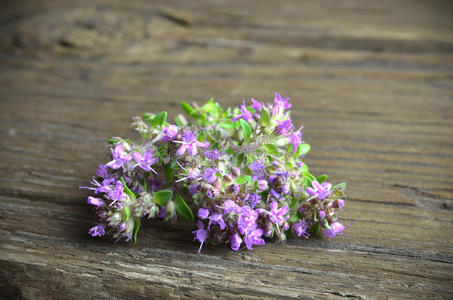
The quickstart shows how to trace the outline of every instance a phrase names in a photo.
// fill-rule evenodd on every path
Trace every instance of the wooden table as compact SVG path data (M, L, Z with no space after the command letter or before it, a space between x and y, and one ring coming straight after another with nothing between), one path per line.
M248 1L59 1L17 1L1 2L0 18L0 294L5 297L35 299L255 298L358 298L362 299L405 298L453 298L453 11L451 2L427 1ZM140 229L138 245L91 238L87 232L94 219L86 202L87 192L78 190L78 185L86 185L99 163L107 160L105 141L112 136L132 137L131 117L146 112L168 111L172 117L178 112L180 101L205 101L212 96L224 106L238 105L243 97L272 100L275 89L292 99L294 123L305 125L304 137L313 147L306 160L315 174L328 173L333 183L347 181L348 201L342 215L344 223L354 222L343 238L290 239L286 245L267 244L250 251L233 252L227 247L205 246L201 255L197 255L198 243L193 241L188 226L172 228L152 222Z

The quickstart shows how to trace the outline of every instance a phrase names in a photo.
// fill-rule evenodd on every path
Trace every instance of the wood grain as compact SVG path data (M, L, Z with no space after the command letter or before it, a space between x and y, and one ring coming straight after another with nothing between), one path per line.
M223 298L227 299L298 298L356 298L360 299L409 298L453 298L453 11L450 1L284 1L144 1L58 1L3 1L0 11L0 250L0 297L26 299L78 299ZM347 181L349 198L342 219L355 224L346 230L346 238L330 240L320 237L308 240L291 240L285 245L268 244L253 251L236 253L225 247L205 247L201 255L196 254L198 245L192 241L190 225L170 227L150 221L140 230L138 244L114 243L107 239L92 239L86 234L93 220L85 202L87 193L76 188L87 183L98 163L106 160L105 141L112 136L131 136L130 122L132 116L166 109L172 117L178 113L180 100L203 102L212 96L224 106L237 105L243 97L270 100L275 90L292 98L294 122L304 126L304 139L313 146L306 160L315 174L327 173L332 182Z

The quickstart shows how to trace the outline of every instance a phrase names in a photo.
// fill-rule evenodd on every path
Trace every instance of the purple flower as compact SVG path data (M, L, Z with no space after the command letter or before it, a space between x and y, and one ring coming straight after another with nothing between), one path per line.
M124 188L124 187L121 181L117 181L116 184L115 188L108 193L108 197L114 202L112 204L117 201L121 201L125 196L124 192L123 194Z
M168 126L164 126L162 129L162 133L164 134L164 138L163 136L162 141L170 141L174 139L178 134L179 130L177 126L175 125L170 125Z
M199 190L200 186L200 184L194 184L190 186L189 188L189 192L192 196L193 195Z
M270 196L276 199L280 199L280 194L276 191L274 189L270 189Z
M320 200L324 199L331 194L330 190L332 185L330 183L324 182L320 185L319 182L313 179L312 184L312 188L308 187L306 190L311 196L316 197Z
M97 236L102 237L104 234L105 236L105 231L104 227L100 225L97 225L89 229L89 234L93 237Z
M157 219L165 219L166 217L166 206L162 206L164 207L161 207L157 215L156 216Z
M271 222L275 223L273 224L278 224L288 219L289 217L288 213L289 209L290 208L286 205L278 209L278 202L274 200L273 200L270 206L270 213L269 215Z
M156 157L153 157L154 153L151 149L147 149L143 155L141 155L138 151L134 151L133 153L133 157L134 159L137 163L139 167L148 172L152 170L155 172L151 167L151 166L160 160Z
M275 91L274 106L272 112L273 116L278 115L284 111L286 109L287 109L291 108L291 104L289 102L289 98L282 98L281 95L276 92Z
M89 196L87 200L87 203L96 207L98 207L104 205L104 201L99 198L94 198L96 197Z
M205 181L212 184L213 183L217 180L216 173L217 175L218 171L216 168L211 167L211 168L206 169L204 174L203 175L203 179L204 177Z
M208 218L208 217L210 213L208 209L204 208L200 208L198 211L198 216L200 219L204 219Z
M176 153L179 155L183 155L186 151L186 149L191 156L195 156L198 152L197 147L200 148L205 148L209 147L209 142L201 142L197 140L196 139L193 132L191 131L187 131L189 132L185 132L182 136L182 142L178 142L182 144Z
M252 98L251 99L252 103L251 107L254 109L259 113L261 113L262 107L263 109L264 105L263 103L256 100Z
M263 230L258 228L251 231L250 233L246 235L245 240L246 245L249 250L253 250L252 246L255 245L264 245L265 243L265 242L261 237L263 234Z
M215 147L214 149L206 151L205 154L206 157L214 161L218 159L219 159L219 158L221 154Z
M230 214L228 213L233 212L237 214L238 214L241 212L241 208L233 201L231 200L226 200L223 204L223 209L225 214Z
M241 234L245 234L250 231L255 229L257 226L256 221L258 217L258 212L254 210L248 206L244 206L242 207L241 208L240 215L238 219L237 224L238 228L241 233Z
M192 232L194 235L194 240L198 240L201 243L198 252L198 254L200 254L202 247L206 239L208 239L210 235L210 232L204 228L204 227L200 220L198 223L198 230Z
M220 190L216 188L211 188L207 190L206 193L207 194L209 198L215 198L220 196Z
M116 146L114 150L112 148L111 151L113 160L106 164L106 166L108 166L114 169L117 169L121 167L132 159L132 156L125 152L124 150L124 146L120 144Z
M98 167L98 170L96 171L96 175L100 177L105 178L110 177L110 174L108 170L108 167L102 164L101 163Z
M93 176L93 180L90 183L97 187L86 187L80 186L79 189L85 189L94 190L94 192L95 194L100 193L107 193L112 190L111 184L116 180L113 178L104 178L101 185Z
M248 202L252 208L256 208L254 207L261 202L261 196L258 194L254 193L250 193L243 199Z
M214 213L209 216L209 220L208 229L210 229L211 224L213 225L217 224L219 225L221 230L224 230L226 226L226 225L223 219L222 214L218 213Z
M326 215L324 211L322 210L321 209L318 213L321 220L325 218Z
M311 235L308 232L307 234L308 224L303 220L301 221L292 225L295 233L296 233L296 235L300 237L301 236L302 236L306 237Z
M200 170L197 168L190 170L188 176L189 179L191 180L195 180L199 178L201 174Z
M231 246L232 250L237 251L239 249L242 242L242 240L238 233L236 233L232 235L230 239L231 241Z
M292 121L289 119L282 121L276 120L276 121L278 124L275 130L278 134L286 136L288 131L292 130L295 127L292 125Z
M256 160L249 165L249 168L252 172L253 176L253 180L262 179L263 179L264 172L264 168L265 168L262 162L263 161L260 161Z
M240 108L241 114L232 118L232 121L235 121L241 118L248 122L252 119L252 114L246 107L244 100L243 101L243 105L240 106Z
M302 127L297 131L293 132L288 136L289 142L293 147L293 152L296 152L297 148L298 148L302 141L302 137L303 133L300 130L304 127Z
M342 234L343 238L344 236L343 230L349 226L344 226L342 223L338 222L332 222L334 223L330 224L331 229L326 229L325 231L325 235L330 238L334 238L337 234Z

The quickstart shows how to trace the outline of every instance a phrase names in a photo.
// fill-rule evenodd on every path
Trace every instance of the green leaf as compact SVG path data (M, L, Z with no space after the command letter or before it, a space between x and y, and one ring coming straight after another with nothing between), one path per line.
M197 140L201 142L204 142L206 139L206 131L202 131L198 137Z
M166 121L167 116L167 112L166 111L162 111L164 112L161 112L154 117L151 123L151 126L155 127L156 126L163 126Z
M252 130L250 126L245 120L241 119L239 119L240 124L244 135L244 140L247 141L249 140L252 134Z
M267 109L263 108L261 112L261 116L259 121L261 125L266 127L270 126L270 120L269 111L268 113Z
M136 201L136 197L135 195L129 188L122 177L121 176L120 180L123 185L125 193L129 196L131 200L135 202Z
M204 104L200 109L201 111L209 113L213 115L215 114L215 107L214 98L210 98L209 101Z
M310 151L311 147L309 144L305 143L303 144L301 144L298 148L296 152L297 153L297 157L307 154Z
M183 101L182 103L181 101L181 106L185 113L189 116L195 118L200 118L200 114L189 104Z
M153 201L161 207L163 207L168 201L172 196L173 192L169 190L163 190L153 193Z
M110 139L109 138L108 143L113 144L115 144L119 142L118 140L114 139Z
M331 190L337 190L344 191L346 188L346 183L341 183L337 185L332 188Z
M152 126L152 122L153 118L150 114L144 114L142 117L142 118L145 124L146 123L148 126Z
M124 206L123 209L123 213L124 213L122 217L122 222L124 222L128 220L129 220L131 214L129 206Z
M308 164L303 163L303 164L301 168L303 172L308 172L309 170L308 166L306 165Z
M184 124L180 118L176 117L175 118L175 124L180 127L183 127L184 125Z
M243 162L245 157L245 153L238 153L236 152L233 157L233 165L237 167L240 167L242 163Z
M236 183L241 185L244 184L248 183L252 178L250 175L243 175L237 178L236 179Z
M324 227L328 228L326 229L331 229L331 227L328 222L327 219L324 219Z
M189 104L183 101L181 102L181 106L185 113L190 116L195 112L195 109Z
M177 193L174 198L174 202L176 211L178 214L179 215L189 221L194 222L194 216L190 208L179 193Z
M308 172L303 172L303 173L305 177L305 183L307 187L311 186L313 180L317 180L316 179L313 175Z
M300 199L294 198L291 203L290 202L289 208L292 209L298 204L299 200Z
M328 176L329 175L323 174L325 175L321 175L316 178L316 180L320 183L322 183L327 180Z
M295 214L291 215L289 221L291 223L295 223L299 221L299 218L296 212Z
M233 122L224 121L223 123L219 123L219 126L222 128L227 130L235 128L234 124L233 123Z
M278 149L275 145L271 144L265 144L264 147L267 153L272 155L277 156L279 155Z
M171 161L170 163L165 166L165 172L166 178L168 182L172 182L174 177L175 170L177 170L178 169L176 161Z
M215 105L215 112L217 117L221 115L223 113L223 109L220 105L220 104L216 102Z
M286 152L291 155L295 152L293 152L293 148L292 144L289 144L286 149Z
M316 234L320 233L319 232L319 227L318 223L314 223L312 227L312 231Z
M141 223L141 219L139 218L138 218L134 220L134 224L133 233L132 238L133 236L133 241L136 245L137 241L137 234Z

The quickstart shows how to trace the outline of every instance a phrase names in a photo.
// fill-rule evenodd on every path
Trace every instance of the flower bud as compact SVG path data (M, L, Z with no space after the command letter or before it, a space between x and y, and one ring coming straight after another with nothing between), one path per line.
M268 182L265 180L258 180L257 185L258 185L258 189L262 191L266 190L268 187Z
M282 193L284 194L288 194L290 191L290 187L288 183L285 183L282 188Z
M284 231L288 230L290 226L288 222L285 222L282 227L283 232Z
M121 221L121 217L120 213L114 213L108 220L110 225L113 226L114 226L118 225Z
M147 213L149 218L155 217L158 213L159 211L159 207L158 209L157 205L152 205L148 211Z
M236 233L231 236L231 246L232 250L237 251L238 251L242 242L242 238L239 236L240 235Z
M177 218L175 205L173 201L171 200L167 202L166 207L166 212L167 216L166 219L168 219L171 223L175 223Z
M345 201L342 199L336 199L336 200L330 203L329 206L333 208L338 209L344 206L345 205Z
M99 198L94 198L96 197L89 196L87 200L87 203L96 207L98 207L104 205L104 201L103 201Z
M239 192L240 188L241 187L237 184L235 183L230 185L226 188L226 192L230 194L235 194Z
M274 227L272 223L273 222L267 221L265 224L264 230L264 234L266 237L270 237L272 236L274 231Z

